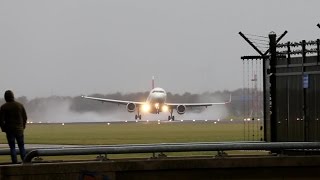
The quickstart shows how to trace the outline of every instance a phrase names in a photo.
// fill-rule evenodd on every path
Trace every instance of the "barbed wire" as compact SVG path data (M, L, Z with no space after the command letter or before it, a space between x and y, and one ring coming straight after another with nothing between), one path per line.
M243 34L249 36L250 36L263 38L268 39L268 37L259 35L249 34Z

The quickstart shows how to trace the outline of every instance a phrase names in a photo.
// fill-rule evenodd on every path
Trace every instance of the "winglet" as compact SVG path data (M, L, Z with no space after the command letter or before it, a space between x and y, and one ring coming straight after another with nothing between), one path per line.
M225 102L226 104L231 103L232 95L230 93L229 101Z

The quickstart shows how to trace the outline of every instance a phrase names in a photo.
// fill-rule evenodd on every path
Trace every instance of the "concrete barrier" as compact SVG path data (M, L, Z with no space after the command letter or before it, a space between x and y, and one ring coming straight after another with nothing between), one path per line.
M153 159L110 160L106 161L80 162L48 163L20 164L21 165L8 165L0 166L0 179L9 180L47 180L55 179L86 180L91 179L100 180L119 180L152 179L156 180L171 179L258 179L320 179L320 156L304 156L292 157L288 156L282 157L269 156L263 157L257 157L238 157L216 158L212 157L190 158L175 158Z

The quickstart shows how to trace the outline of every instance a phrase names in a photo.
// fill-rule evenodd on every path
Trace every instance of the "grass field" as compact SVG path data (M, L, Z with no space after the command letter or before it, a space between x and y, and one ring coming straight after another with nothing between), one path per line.
M244 141L244 127L242 123L223 123L203 122L199 123L189 122L174 122L176 123L164 122L158 125L158 122L141 122L137 123L112 123L109 125L105 123L69 124L28 124L25 133L25 144L50 144L73 145L99 145L122 144L137 144L160 143L173 143L196 142L209 142L232 141ZM0 143L6 143L5 134L1 132L0 137ZM4 161L8 161L8 156L5 160ZM0 161L4 160L1 157Z
M29 124L25 132L26 143L33 144L95 144L99 145L116 144L156 143L194 142L237 141L244 141L243 132L243 124L226 124L220 123L214 124L213 122L203 123L163 123L159 124L156 122L150 122L148 123L118 123L107 125L107 123L77 124L67 124L63 125L59 124ZM0 141L4 141L5 135L1 136Z

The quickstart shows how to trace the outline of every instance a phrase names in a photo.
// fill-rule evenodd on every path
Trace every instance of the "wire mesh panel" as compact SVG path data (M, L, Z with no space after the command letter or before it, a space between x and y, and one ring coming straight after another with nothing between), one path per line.
M243 63L243 110L244 140L253 141L261 141L264 139L263 132L263 78L262 74L263 70L261 61L251 60L244 60Z

